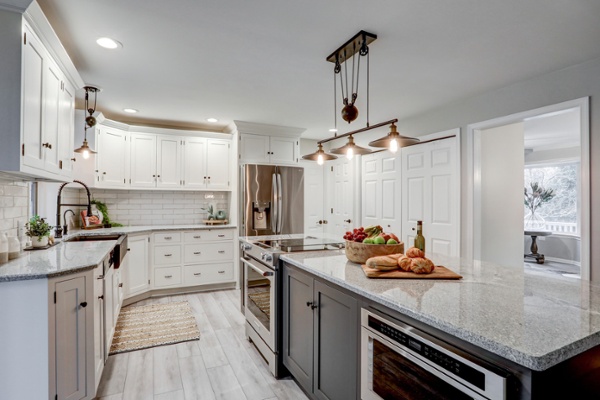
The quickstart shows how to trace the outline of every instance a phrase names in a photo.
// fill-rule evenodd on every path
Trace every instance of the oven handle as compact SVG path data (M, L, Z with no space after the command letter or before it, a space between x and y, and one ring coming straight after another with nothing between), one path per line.
M274 273L270 271L264 271L248 260L244 258L240 258L241 261L245 264L246 264L255 271L261 275L265 277L270 277L274 275Z

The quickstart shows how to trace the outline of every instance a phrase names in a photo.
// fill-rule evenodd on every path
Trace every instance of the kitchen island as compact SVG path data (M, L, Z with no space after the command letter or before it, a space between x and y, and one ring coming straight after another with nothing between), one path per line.
M589 282L566 278L556 278L530 274L522 270L485 263L431 256L436 263L447 267L464 277L460 281L367 279L360 266L347 260L343 251L309 252L282 255L286 268L307 273L325 283L357 298L362 307L373 306L425 330L443 340L451 342L477 355L484 354L486 359L511 371L522 383L519 389L519 398L540 398L551 392L558 376L566 383L569 371L575 371L590 378L596 371L593 364L579 365L591 357L597 357L600 340L600 287Z

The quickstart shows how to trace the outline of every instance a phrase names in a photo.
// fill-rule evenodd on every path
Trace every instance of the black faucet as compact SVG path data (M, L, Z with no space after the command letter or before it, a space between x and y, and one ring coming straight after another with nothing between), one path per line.
M89 189L86 184L78 180L74 180L73 183L78 183L82 185L86 190L88 202L87 204L61 204L61 196L63 188L71 182L67 182L61 185L58 192L57 201L57 210L55 232L55 238L61 238L62 236L63 229L61 226L61 206L87 206L87 216L92 216L91 205L91 198Z
M63 220L64 222L62 234L65 235L68 233L68 226L66 214L70 212L72 213L75 218L75 212L71 209L67 209L63 214Z

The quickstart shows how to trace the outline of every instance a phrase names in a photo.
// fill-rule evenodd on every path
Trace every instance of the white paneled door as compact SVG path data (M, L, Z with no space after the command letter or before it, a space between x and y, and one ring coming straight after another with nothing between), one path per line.
M460 256L460 165L457 136L402 148L402 238L407 247L411 247L414 241L416 222L422 220L427 252L451 256Z
M342 237L346 231L359 224L357 221L355 209L356 177L356 164L355 159L349 160L343 156L338 159L327 163L324 167L329 169L326 173L326 185L328 192L328 203L324 218L328 221L326 230L330 234L335 236Z
M362 156L361 192L362 194L362 226L377 225L381 225L386 232L390 232L401 235L401 159L400 153L394 154L388 151L384 151L373 154Z
M324 228L326 225L322 222L325 220L324 215L325 210L324 199L324 171L326 167L313 162L300 162L304 168L304 209L305 227L304 232L307 234L320 234L324 233Z

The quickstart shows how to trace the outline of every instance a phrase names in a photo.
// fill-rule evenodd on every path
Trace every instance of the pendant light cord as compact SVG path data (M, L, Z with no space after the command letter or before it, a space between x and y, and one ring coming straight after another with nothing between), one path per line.
M368 51L366 55L367 57L367 113L366 117L367 121L366 126L369 127L369 88L370 84L369 80L370 74L370 64L369 60L370 60L369 52Z

